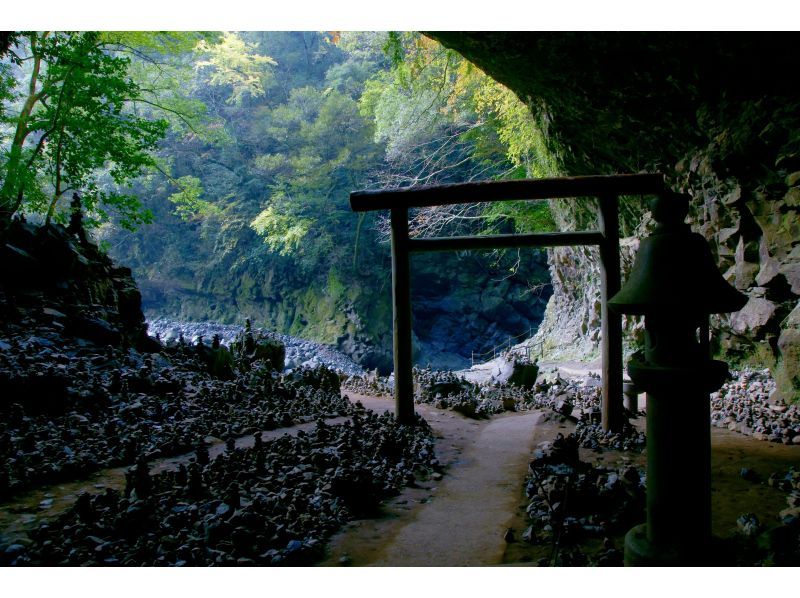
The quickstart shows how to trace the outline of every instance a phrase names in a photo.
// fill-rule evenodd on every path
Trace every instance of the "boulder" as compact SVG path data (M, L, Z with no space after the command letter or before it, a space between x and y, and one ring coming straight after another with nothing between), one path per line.
M22 286L35 281L41 270L41 265L39 261L24 250L16 246L9 244L5 244L0 250L0 261L3 265L2 272L2 278L4 283L13 287Z
M779 272L784 275L790 287L793 294L800 296L800 245L796 245L788 255L785 261L779 266Z
M762 297L755 297L751 296L746 305L738 312L734 313L731 317L731 325L733 329L737 334L758 333L772 318L777 308L776 304Z
M512 372L508 379L509 383L529 389L533 387L537 379L539 371L538 363L514 362Z
M778 348L781 354L781 359L775 371L775 376L778 397L787 403L800 398L800 302L798 302L793 310L786 319L778 341Z
M259 331L253 331L248 320L244 331L238 334L229 347L235 360L245 365L249 364L255 361L263 361L272 369L276 371L283 371L285 362L286 351L283 343Z
M69 331L76 336L93 342L99 345L111 345L115 346L120 343L122 336L119 330L103 319L91 316L78 316L69 322Z

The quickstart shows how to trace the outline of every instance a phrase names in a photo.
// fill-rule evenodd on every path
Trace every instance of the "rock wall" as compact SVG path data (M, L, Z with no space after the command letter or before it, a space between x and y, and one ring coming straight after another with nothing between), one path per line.
M138 348L142 350L152 348L141 307L141 296L128 268L114 266L111 260L81 234L76 234L61 225L37 226L14 220L0 242L0 310L4 326L30 326L45 322L50 329L97 344Z
M800 156L788 154L794 150L781 134L776 143L765 144L759 153L749 154L749 158L765 169L756 177L724 171L716 157L725 152L727 135L757 137L765 130L752 130L762 124L777 129L788 126L786 119L765 115L761 119L726 130L704 150L678 163L676 170L679 180L695 199L693 207L694 227L707 238L717 256L720 270L728 281L749 297L748 303L737 313L712 318L712 326L716 333L717 350L735 363L749 363L770 368L775 376L780 396L787 399L797 395L800 388L800 374L798 370L800 295Z

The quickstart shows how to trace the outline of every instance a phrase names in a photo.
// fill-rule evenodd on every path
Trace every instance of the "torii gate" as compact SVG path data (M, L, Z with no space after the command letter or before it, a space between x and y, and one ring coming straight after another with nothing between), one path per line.
M621 316L609 311L608 300L619 291L621 283L619 256L619 231L618 200L621 195L662 195L666 190L662 174L629 174L623 175L592 176L465 183L380 191L357 191L350 194L350 206L355 213L390 209L392 266L394 390L396 417L401 424L414 422L410 277L410 253L419 252L532 247L595 245L599 247L601 280L602 426L607 430L619 430L622 425L622 331ZM599 229L590 231L443 237L409 239L408 210L414 208L470 203L516 200L538 200L596 196L599 202Z

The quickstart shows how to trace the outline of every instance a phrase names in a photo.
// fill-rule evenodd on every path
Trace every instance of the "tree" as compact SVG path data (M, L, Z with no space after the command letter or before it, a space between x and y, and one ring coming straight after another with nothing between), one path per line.
M207 80L210 85L230 87L231 93L225 103L240 105L245 96L256 97L263 96L271 73L267 67L277 65L273 58L255 53L255 44L249 43L233 32L226 32L220 42L214 45L203 39L198 46L198 51L207 54L207 58L196 63L196 68L201 70L208 69L209 73Z
M196 101L182 101L180 71L193 73L192 64L180 61L202 41L218 39L216 35L199 33L53 32L23 32L17 34L9 48L5 64L17 66L16 78L19 82L16 98L7 93L3 116L14 132L2 156L4 176L0 190L0 225L5 225L20 208L46 214L46 222L56 217L59 202L65 193L80 191L84 205L95 222L107 219L109 207L118 213L120 224L128 229L149 220L151 216L136 197L124 191L126 185L146 170L159 167L154 155L169 126L178 124L199 134L205 106ZM163 54L172 51L172 62Z
M361 184L366 174L380 159L379 147L371 140L372 132L368 122L359 113L357 102L350 96L330 88L318 89L307 85L292 91L288 102L270 112L268 129L272 138L281 141L274 145L272 152L259 155L254 160L254 166L271 179L267 206L251 221L251 227L262 236L270 249L282 255L295 255L303 266L314 269L324 263L333 265L352 244L353 220L347 202L349 192Z
M404 187L476 180L552 176L558 174L555 160L544 143L546 123L536 120L525 105L508 89L490 78L463 58L432 40L415 33L391 33L386 36L385 51L392 56L392 70L379 72L368 81L361 99L361 111L375 121L376 139L386 142L388 167L374 175L378 187ZM505 203L434 207L412 212L411 235L487 232L510 227L517 230L546 230L554 225L546 203L504 202Z
M127 74L129 59L105 52L100 34L95 32L75 33L35 32L24 35L28 56L15 53L21 63L31 61L28 83L16 121L15 132L5 158L5 176L0 193L0 220L7 220L19 209L26 197L34 210L45 212L48 221L52 218L59 200L68 191L82 191L91 208L99 204L113 205L121 210L126 223L132 224L148 218L138 211L138 202L125 195L99 191L100 168L118 185L130 180L152 163L151 154L167 127L166 121L141 118L126 108L127 103L141 92ZM48 185L52 191L48 200L44 187Z

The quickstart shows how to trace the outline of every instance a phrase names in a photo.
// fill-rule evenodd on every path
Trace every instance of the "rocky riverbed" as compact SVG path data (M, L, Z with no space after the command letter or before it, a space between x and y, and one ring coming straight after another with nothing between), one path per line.
M257 328L259 333L267 335L281 342L285 348L285 369L294 369L300 367L313 368L319 366L325 366L337 372L348 376L365 374L364 369L343 353L330 346ZM244 326L236 325L228 325L211 322L184 322L162 317L156 317L148 320L148 333L168 344L176 342L182 337L192 344L201 339L209 345L215 335L220 338L221 345L228 346L244 330Z

